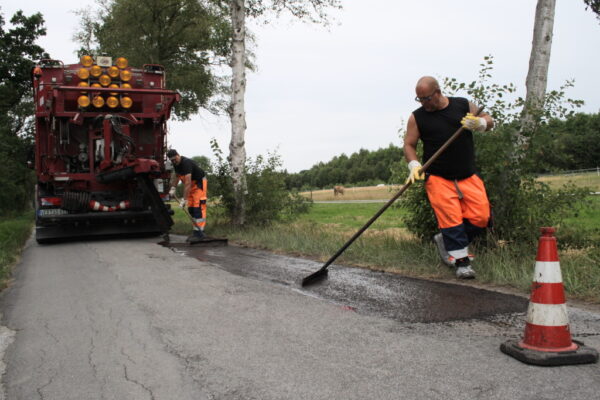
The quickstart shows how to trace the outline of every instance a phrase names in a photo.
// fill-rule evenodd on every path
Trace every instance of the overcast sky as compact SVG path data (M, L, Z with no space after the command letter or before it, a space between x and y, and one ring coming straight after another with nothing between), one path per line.
M493 54L495 61L493 83L515 83L523 96L531 46L536 0L457 0L453 1L433 0L407 1L379 0L347 0L342 11L333 13L336 22L328 29L284 19L267 25L254 25L252 29L257 36L256 61L259 70L248 74L246 101L247 123L246 146L249 157L277 150L289 172L296 172L343 153L350 154L362 148L373 150L401 142L397 132L418 104L414 102L414 86L420 76L452 77L469 82L475 79L484 56ZM557 89L568 79L575 79L575 87L567 92L568 97L586 101L582 111L593 113L600 112L600 22L590 10L586 11L582 0L557 0L548 89ZM71 39L78 27L78 19L73 10L92 4L91 0L65 1L29 1L3 0L0 6L5 18L9 19L20 8L28 15L38 11L45 15L47 34L39 43L54 57L68 64L76 61L75 51L77 46ZM170 123L169 144L185 156L210 155L209 139L216 138L226 155L231 133L228 119L203 113L190 121Z

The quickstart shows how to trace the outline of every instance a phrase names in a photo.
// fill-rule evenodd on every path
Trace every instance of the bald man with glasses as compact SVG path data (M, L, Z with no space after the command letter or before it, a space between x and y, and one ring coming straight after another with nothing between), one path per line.
M474 238L483 232L490 222L490 207L484 185L476 170L473 131L487 131L493 127L493 120L488 114L482 113L476 117L477 106L464 98L443 96L437 79L425 75L417 82L415 100L422 105L409 116L404 143L404 152L410 173L408 179L412 182L425 179L425 187L429 201L435 213L440 231L434 237L440 256L445 264L456 268L456 276L460 279L475 279L475 272L471 265L472 256L468 253L468 246ZM417 157L417 144L420 139L423 143L423 164L462 126L466 128L462 133L431 165L425 174L419 173L422 166Z

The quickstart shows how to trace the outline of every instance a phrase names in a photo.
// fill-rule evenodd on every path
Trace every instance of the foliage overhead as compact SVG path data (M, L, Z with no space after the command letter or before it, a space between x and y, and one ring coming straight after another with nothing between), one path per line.
M599 20L600 20L600 0L584 0L585 6L586 4L586 9L591 9L596 15Z
M245 6L247 15L254 18L261 17L266 17L271 13L278 17L285 12L302 21L319 24L328 25L330 17L326 12L330 9L342 9L341 0L245 0ZM229 7L231 0L212 0L213 3L223 8Z
M35 61L44 57L44 50L34 42L40 37L46 34L42 15L38 13L27 18L21 11L17 11L10 21L12 28L5 31L4 25L5 23L3 15L0 15L0 118L2 118L0 129L13 136L25 133L24 129L27 118L32 114L31 81L31 72Z
M159 64L165 67L167 74L167 87L182 94L181 102L175 105L174 114L178 119L187 120L202 107L216 112L224 106L218 102L211 102L211 98L224 90L222 80L213 71L213 67L225 64L230 51L230 26L224 10L208 1L190 0L110 0L104 1L98 0L102 11L94 14L89 10L82 10L78 12L81 18L81 32L74 36L82 46L81 52L92 53L100 52L115 57L123 56L129 59L130 65Z

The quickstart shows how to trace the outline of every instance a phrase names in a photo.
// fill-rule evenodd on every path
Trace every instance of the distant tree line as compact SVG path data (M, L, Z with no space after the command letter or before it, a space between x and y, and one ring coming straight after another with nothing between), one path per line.
M578 113L565 119L552 119L540 129L540 133L533 140L528 158L535 173L544 173L571 170L595 168L600 166L600 113L592 114ZM295 189L300 190L331 187L335 185L351 185L355 186L370 185L390 181L394 165L403 160L403 149L391 144L386 148L371 151L363 149L349 156L342 154L333 158L327 162L320 162L309 169L296 173L287 173L286 178L286 185L289 190Z
M600 166L600 113L590 114L579 113L565 120L557 119L551 120L541 128L541 134L533 138L532 146L533 150L532 158L536 173L542 173L595 168Z
M290 189L302 189L330 187L334 185L366 185L390 181L392 173L391 166L403 159L403 150L391 143L388 147L372 151L361 149L357 152L350 155L342 154L326 162L320 162L309 169L296 173L286 174L286 186Z

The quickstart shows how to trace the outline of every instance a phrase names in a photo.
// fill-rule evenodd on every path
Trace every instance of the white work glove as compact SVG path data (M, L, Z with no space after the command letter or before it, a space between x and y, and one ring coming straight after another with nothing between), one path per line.
M410 172L408 177L406 181L407 184L410 180L410 182L414 184L415 180L423 180L424 178L424 173L419 173L420 170L422 166L419 161L415 160L413 160L408 163L408 167Z
M472 113L467 113L465 117L461 121L462 126L466 129L473 131L485 131L487 128L487 121L483 118L479 117L475 117Z
M174 197L176 193L176 189L175 187L171 187L169 191L169 195L170 197Z
M179 204L182 209L186 207L187 203L188 202L184 199L181 199L179 202Z

